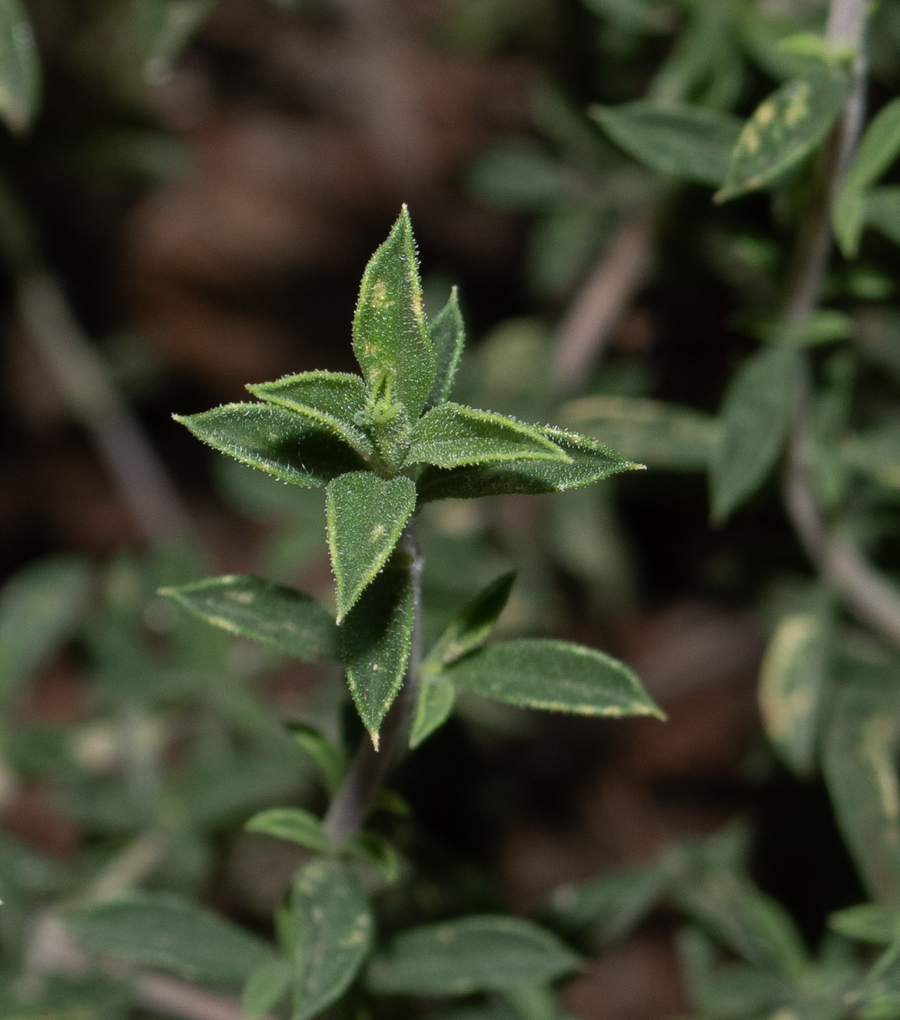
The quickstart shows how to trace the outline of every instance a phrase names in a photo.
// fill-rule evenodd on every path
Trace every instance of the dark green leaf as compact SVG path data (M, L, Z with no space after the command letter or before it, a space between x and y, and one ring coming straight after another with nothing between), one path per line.
M246 1020L253 1020L266 1014L289 992L291 983L291 967L288 961L280 958L276 958L257 967L250 975L245 984L242 995L241 1009L242 1017Z
M571 464L560 460L521 460L485 466L478 465L447 470L428 466L421 473L417 484L422 502L450 498L473 498L509 494L540 494L585 486L623 471L641 469L642 465L634 464L597 441L555 428L531 426L564 451L571 459Z
M867 197L865 192L853 189L841 188L833 199L831 210L831 221L836 241L845 258L850 259L857 257L861 235L866 224L867 210Z
M579 968L581 959L555 936L527 920L505 916L484 915L466 917L440 924L424 926L404 932L395 938L384 953L373 960L367 972L367 984L375 994L438 995L464 995L480 991L503 990L527 983L550 981Z
M608 945L627 937L652 910L664 890L665 876L653 865L620 868L580 883L563 885L554 892L548 909L552 921L569 929L596 928L600 945Z
M890 167L900 154L900 97L885 105L872 120L867 127L860 141L855 154L842 182L842 187L859 191L864 190L877 181Z
M31 25L25 8L20 0L0 0L0 115L12 132L21 133L30 126L35 116L40 99L41 87L41 70Z
M547 430L526 425L501 415L473 409L446 401L425 414L414 428L408 457L410 463L425 463L448 469L473 464L486 464L498 461L541 460L558 460L571 464L571 458L543 434Z
M399 876L401 863L400 858L396 850L389 840L377 833L371 832L360 832L349 839L343 846L343 852L375 865L389 884L395 883Z
M427 402L429 406L434 406L448 399L465 343L465 328L459 306L457 288L453 286L448 302L429 324L429 334L435 354L435 378Z
M453 684L442 675L427 668L423 668L419 678L419 688L415 712L410 732L409 743L410 748L415 748L447 721L451 714L455 703L456 690Z
M326 789L330 795L334 796L345 778L349 765L345 752L320 732L312 727L299 724L288 724L293 737L314 760L323 778Z
M464 655L481 646L488 638L507 603L516 576L515 572L510 572L494 580L465 605L444 631L427 656L425 662L426 667L438 671L451 664Z
M415 609L415 593L409 570L405 564L392 561L368 588L344 622L342 629L343 653L349 687L361 718L377 747L379 729L384 716L400 690L407 666Z
M89 580L88 564L78 559L61 557L40 561L22 570L7 583L0 594L0 707L5 707L6 703L24 681L41 668L60 643L67 638L74 628L83 608Z
M144 76L151 83L157 82L164 74L169 64L178 57L193 36L213 10L216 0L143 0L135 6L136 17L135 30L137 44L145 62Z
M890 185L873 189L866 198L866 221L894 243L900 245L900 185Z
M416 504L416 486L410 479L403 477L384 480L371 472L355 472L342 475L328 485L326 511L329 549L336 582L338 622L342 621L384 565L391 554Z
M386 379L393 399L404 404L411 422L418 418L431 391L435 373L435 355L429 338L423 310L415 244L408 212L405 205L388 238L375 252L364 273L353 325L353 348L370 388L375 388L380 379Z
M828 916L828 924L831 929L850 939L880 945L889 945L900 935L900 911L894 908L872 903L844 909Z
M702 184L719 186L726 180L731 153L741 132L742 125L738 118L699 106L666 106L650 101L639 101L614 107L592 106L589 113L622 148L635 158L656 170Z
M366 466L358 454L325 428L312 426L309 420L280 407L254 404L230 404L191 416L173 416L202 441L239 461L290 483L306 487L325 486L338 475L359 470Z
M302 661L339 660L339 631L329 612L312 598L298 591L247 575L226 575L178 587L160 589L161 594L173 599L194 615L231 633L270 645Z
M622 663L594 649L562 641L535 639L523 639L486 646L448 667L446 674L455 685L498 700L524 707L594 716L652 715L662 718L662 714L649 697L632 671Z
M373 920L368 902L355 877L346 866L336 861L313 861L296 874L292 888L291 901L295 944L293 964L294 1002L292 1020L306 1020L317 1015L344 994L370 952L373 930Z
M554 206L578 191L578 179L569 167L531 139L516 139L498 144L479 156L468 172L468 183L475 194L490 205L516 210L539 210Z
M284 378L274 382L246 386L253 395L267 402L283 406L308 418L317 426L326 428L362 454L371 454L373 450L371 442L361 426L366 406L367 392L364 380L355 374L314 371Z
M331 848L329 839L323 829L320 819L307 810L298 808L275 808L263 811L255 815L246 823L245 828L249 831L268 835L304 846L318 853L327 854Z
M848 87L846 76L838 71L820 69L786 83L760 104L744 127L733 151L725 183L715 197L721 202L761 188L775 181L804 158L824 139L842 108Z
M746 359L736 373L727 390L721 414L722 434L712 467L711 478L713 520L722 522L759 488L775 465L791 422L802 378L802 357L797 351L780 348L767 348Z
M191 980L228 984L244 982L257 967L275 958L274 950L264 942L231 922L195 904L164 894L134 894L128 898L69 912L63 918L66 927L80 947L89 952L173 972Z

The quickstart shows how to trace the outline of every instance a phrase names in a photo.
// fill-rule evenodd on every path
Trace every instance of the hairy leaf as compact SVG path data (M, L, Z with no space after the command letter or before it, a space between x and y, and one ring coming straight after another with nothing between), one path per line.
M298 872L292 885L291 904L295 943L293 965L294 1002L292 1020L309 1020L343 995L355 977L370 951L374 924L370 907L356 878L346 866L336 861L313 861Z
M848 85L846 75L835 70L821 69L787 82L760 104L742 130L732 155L725 183L715 197L721 202L761 188L773 182L810 153L826 136L843 105Z
M326 789L330 795L334 796L345 778L349 765L346 754L343 750L315 728L301 724L289 724L289 730L296 741L314 760L322 776Z
M272 383L248 385L247 389L255 396L267 402L286 407L308 418L317 425L328 429L359 452L370 455L373 451L372 443L360 424L366 408L367 390L363 378L352 374L323 371L313 371L284 378Z
M318 853L327 854L331 848L329 839L322 826L321 820L307 810L298 808L273 808L261 812L253 816L245 825L246 830L268 835L304 846Z
M13 132L21 133L30 126L36 114L40 100L41 86L41 70L33 32L26 8L20 0L0 0L0 117Z
M274 958L275 953L267 944L231 922L197 905L166 894L146 893L69 912L63 916L64 924L80 947L86 951L172 972L191 980L230 984L242 982L258 967Z
M597 650L562 641L537 639L523 639L486 646L461 659L446 670L446 675L455 685L495 699L523 707L593 716L619 717L637 715L663 716L632 671L622 663Z
M465 343L465 328L459 306L457 288L453 286L448 302L429 324L429 333L435 355L435 378L427 402L429 406L434 406L448 400Z
M868 903L844 909L832 914L828 918L828 927L849 939L879 945L887 945L900 935L900 911L894 908L872 903Z
M173 599L194 615L213 625L237 635L267 644L302 661L339 660L339 631L330 613L312 598L298 591L247 575L226 575L181 586L160 589L160 594Z
M426 668L440 670L482 645L490 635L506 605L516 576L515 572L508 572L490 583L469 602L462 609L446 628L427 656L425 662Z
M367 972L367 986L377 994L436 995L466 995L474 992L510 989L522 984L551 981L580 967L581 959L555 936L527 920L506 916L482 915L465 917L441 924L423 926L401 933L390 943L385 952L374 959Z
M370 472L356 472L343 475L329 484L327 491L326 513L329 549L336 582L338 622L342 621L387 561L415 507L416 501L416 486L410 479L403 477L385 480Z
M775 465L791 421L802 377L802 357L797 351L781 348L767 348L746 359L734 376L726 393L721 414L722 433L711 471L712 519L721 523L759 488Z
M254 404L230 404L191 416L173 416L196 436L215 449L284 481L305 487L325 486L338 475L363 469L365 465L359 455L327 429L313 426L310 421L282 407Z
M424 315L415 246L408 210L405 205L387 240L379 247L366 267L362 282L353 325L353 348L369 386L374 387L380 378L388 380L391 394L404 405L412 422L418 418L431 391L435 375L435 354L430 341Z
M439 673L427 668L422 668L419 679L419 691L409 739L409 747L414 749L445 723L452 713L456 697L456 689L450 681Z
M687 180L718 187L726 180L731 153L743 128L738 118L705 107L662 105L651 101L641 100L614 107L592 106L588 112L626 152L652 168Z
M446 470L427 466L418 477L418 489L422 502L448 498L471 498L510 494L536 494L554 492L589 485L623 471L641 469L642 465L633 463L599 442L561 429L539 426L531 426L571 458L570 464L560 460L522 460L483 466L477 465Z
M501 415L473 409L446 401L424 415L414 428L408 457L410 463L425 463L448 469L471 464L486 464L498 461L539 460L549 459L571 463L572 458L542 433L546 430L526 425Z
M241 1009L242 1017L246 1020L253 1020L266 1014L284 998L290 990L292 973L290 963L283 958L275 958L259 966L251 973L246 982L242 994Z
M391 562L369 587L345 620L342 629L343 654L349 687L360 716L377 748L379 729L384 716L400 690L408 662L415 609L415 591L406 564Z

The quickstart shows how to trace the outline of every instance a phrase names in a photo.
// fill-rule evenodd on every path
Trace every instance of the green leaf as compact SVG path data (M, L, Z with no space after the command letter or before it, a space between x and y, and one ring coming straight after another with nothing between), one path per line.
M572 1020L569 1014L564 1014L560 1008L552 988L548 984L527 982L504 990L504 996L514 1007L521 1020Z
M459 305L457 288L453 286L448 302L429 324L429 333L435 356L435 377L427 402L428 406L435 406L447 400L451 391L458 366L465 345L465 329Z
M136 41L144 60L144 77L152 83L158 80L171 62L177 58L214 8L216 0L143 0L135 6L136 15L135 28Z
M539 460L550 459L571 463L571 458L542 433L546 430L529 426L498 414L473 409L446 401L425 414L414 427L409 455L409 463L428 463L445 469L474 464L486 464L498 461Z
M329 484L327 491L326 513L329 549L336 582L338 619L340 623L384 565L391 554L416 505L416 486L409 478L401 477L385 480L370 472L356 472L343 475Z
M826 606L818 611L792 614L781 620L769 644L761 667L759 693L760 709L767 734L785 763L799 776L809 776L814 769L819 718L827 687L830 652L829 641L834 625Z
M0 0L0 115L12 132L21 133L31 125L37 111L41 90L41 70L33 32L26 9L20 0Z
M891 185L873 189L868 195L866 201L866 222L892 241L900 246L900 185Z
M719 186L725 181L729 166L729 159L743 127L738 118L700 106L670 106L642 100L614 107L592 106L588 112L622 148L635 158L656 170L698 183Z
M868 125L860 141L853 158L842 181L842 187L859 191L864 190L877 181L891 166L900 154L900 98L896 98L884 106Z
M296 741L314 760L321 774L327 791L331 796L335 795L342 784L349 768L347 757L343 750L315 728L301 724L289 724L288 728Z
M845 258L850 259L857 257L861 235L866 224L867 212L867 197L865 192L848 188L840 188L831 205L831 221L836 241Z
M351 837L344 845L343 852L375 865L389 884L396 882L399 876L401 864L400 858L396 850L389 840L377 833L371 832L360 832Z
M579 181L573 170L534 139L519 138L497 143L479 156L468 171L467 182L472 192L487 204L506 209L532 211L548 209L571 197L579 189Z
M494 580L465 605L446 628L425 659L425 669L442 670L466 654L481 646L489 637L506 605L516 576L516 572L509 572Z
M359 423L363 420L367 399L367 390L364 380L354 374L314 371L283 378L275 382L251 385L246 387L253 395L267 402L285 407L311 420L315 425L323 427L363 454L373 454L372 443Z
M87 564L75 558L59 557L40 561L20 571L0 591L0 708L4 708L17 689L44 665L60 643L70 635L82 613L90 576Z
M606 946L626 938L653 909L664 890L665 877L658 867L647 865L620 868L580 883L563 885L555 890L549 903L549 915L554 923L575 930L591 927L596 929L599 943Z
M242 1017L246 1020L253 1020L266 1014L289 992L291 983L291 966L287 960L277 958L260 965L250 975L245 984L242 995L241 1009Z
M340 660L339 631L329 612L312 598L298 591L247 575L227 575L181 586L160 589L160 594L173 599L192 614L233 634L267 644L302 661Z
M341 474L360 470L366 466L358 454L325 428L312 426L310 421L282 407L253 404L230 404L191 416L172 416L205 443L245 464L258 469L289 483L305 487L324 486Z
M291 901L295 943L293 963L294 1002L292 1020L309 1020L341 997L351 984L370 951L374 925L370 907L356 878L346 866L336 861L313 861L298 872L293 883Z
M585 397L566 404L559 410L563 420L620 451L628 458L651 467L673 470L704 470L708 468L719 440L719 422L712 416L690 408L658 401L614 396Z
M387 240L376 251L365 269L353 325L353 348L370 388L374 390L380 379L387 379L392 397L404 404L411 422L418 418L431 391L435 375L435 357L424 317L415 245L408 211L405 205Z
M900 934L900 913L897 909L878 904L868 903L842 910L828 916L828 927L849 939L879 945L890 945Z
M402 933L392 941L385 952L374 959L367 970L367 986L375 994L449 996L513 988L521 984L551 981L580 967L581 959L555 936L527 920L505 916L483 915L465 917L449 922L415 928Z
M570 464L560 460L520 460L484 466L478 465L447 470L435 467L426 467L418 477L419 499L424 502L448 498L472 498L510 494L541 494L585 486L623 471L642 469L642 465L633 463L597 441L560 429L541 426L531 426L572 458Z
M246 830L268 835L304 846L318 853L327 854L331 849L330 841L322 826L321 820L307 810L298 808L276 808L263 811L253 816L245 825Z
M746 359L735 374L726 392L721 414L722 434L711 471L712 519L721 523L759 488L775 465L791 422L802 378L802 358L798 352L782 348L768 348L760 351Z
M742 130L732 155L725 183L715 197L716 201L723 202L772 183L807 156L826 136L842 108L848 87L846 76L840 72L821 69L785 83L760 104Z
M456 697L456 690L453 684L442 675L423 668L419 678L419 688L416 707L410 732L409 747L414 749L445 723L452 713Z
M86 951L172 972L189 980L228 984L243 983L257 967L274 959L274 950L267 944L231 922L193 903L162 893L153 894L145 893L67 913L63 917L64 924L78 945Z
M342 628L343 654L349 687L360 716L377 749L379 728L387 711L399 692L406 671L415 612L415 593L409 569L405 563L392 561L365 592L346 619Z
M523 707L593 716L619 717L637 715L664 716L646 693L637 677L627 666L597 650L563 641L536 639L522 639L485 646L446 669L446 675L456 685L494 699Z

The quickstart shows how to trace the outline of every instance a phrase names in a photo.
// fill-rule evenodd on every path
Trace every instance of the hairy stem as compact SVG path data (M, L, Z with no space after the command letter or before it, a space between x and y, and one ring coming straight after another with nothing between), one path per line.
M414 617L409 660L402 688L383 721L379 735L379 751L367 737L363 737L349 773L330 806L323 823L326 833L334 843L340 844L360 830L376 796L399 749L400 743L408 728L408 721L415 706L418 693L418 677L421 659L421 619L422 615L421 576L423 561L419 554L411 531L412 525L408 525L400 542L409 559L409 571L414 590Z
M854 151L861 129L865 105L866 68L863 45L867 0L831 0L827 39L832 46L853 45L858 51L853 67L851 91L840 121L821 154L817 168L815 192L798 233L781 320L790 327L800 322L815 310L831 247L830 205ZM826 527L817 503L806 456L809 443L811 382L807 373L798 402L788 447L784 487L788 515L807 553L823 577L839 592L850 612L900 646L900 595L891 583L881 576L852 545Z

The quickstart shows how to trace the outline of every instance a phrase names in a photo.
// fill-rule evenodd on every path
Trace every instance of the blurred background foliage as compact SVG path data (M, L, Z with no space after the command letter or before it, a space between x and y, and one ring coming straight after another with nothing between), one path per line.
M503 630L564 635L623 657L669 713L669 722L602 723L529 715L461 697L453 720L397 772L398 801L377 822L398 848L405 882L391 887L373 870L385 931L471 909L537 913L587 952L591 963L561 993L571 1014L593 1018L897 1016L897 965L868 948L893 943L899 897L897 645L854 621L811 567L784 513L775 470L723 525L711 526L707 478L722 444L722 397L737 367L772 336L793 237L813 183L810 159L751 197L717 207L709 200L718 169L703 163L688 182L634 158L641 138L612 122L620 103L690 104L738 126L776 86L815 67L819 55L781 41L823 31L826 4L810 0L33 0L0 0L0 229L4 357L0 480L0 784L0 1017L123 1017L135 1011L135 989L117 974L70 971L44 918L60 906L147 888L191 896L263 935L303 851L240 829L250 812L273 804L324 804L311 758L282 724L314 724L336 740L358 738L332 667L293 663L177 615L156 588L228 571L254 572L332 599L319 493L293 490L210 456L168 417L241 397L243 385L313 368L352 369L348 319L361 269L405 200L414 214L430 314L459 283L471 338L457 399L529 420L560 420L651 468L570 495L431 504L421 515L430 632L501 571L520 572ZM900 567L900 306L896 303L900 206L894 168L872 195L858 257L831 259L820 312L807 324L813 380L810 471L824 517L895 578ZM900 90L900 6L881 0L869 17L869 108L876 113ZM868 913L828 916L871 898ZM167 1012L144 993L139 1009ZM510 1015L489 1004L477 1017Z

